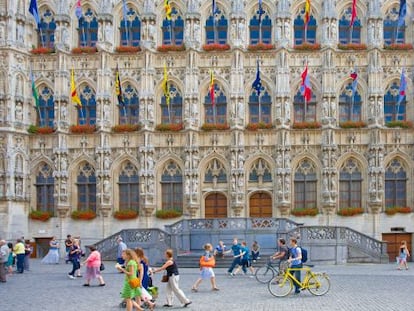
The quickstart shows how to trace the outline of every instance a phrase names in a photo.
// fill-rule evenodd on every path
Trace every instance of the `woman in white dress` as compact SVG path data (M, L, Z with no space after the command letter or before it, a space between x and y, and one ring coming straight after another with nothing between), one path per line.
M51 241L49 243L50 248L48 253L47 254L41 261L42 264L58 264L59 262L59 244L55 237L53 237Z

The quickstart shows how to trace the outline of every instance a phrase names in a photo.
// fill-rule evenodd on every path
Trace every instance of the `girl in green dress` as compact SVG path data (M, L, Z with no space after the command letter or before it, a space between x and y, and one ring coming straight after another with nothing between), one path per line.
M121 297L125 300L126 304L126 311L132 311L134 307L140 311L144 310L137 302L132 299L141 296L141 288L139 287L135 288L131 288L128 281L133 278L137 277L138 264L139 260L135 252L131 249L127 249L122 252L122 257L125 261L125 268L119 265L116 266L118 270L124 273L125 277L123 287L121 294Z

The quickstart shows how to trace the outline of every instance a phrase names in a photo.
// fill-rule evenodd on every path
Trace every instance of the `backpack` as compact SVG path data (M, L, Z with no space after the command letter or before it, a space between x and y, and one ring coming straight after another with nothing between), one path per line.
M302 259L301 258L302 263L303 263L307 262L308 258L308 252L305 248L301 247Z

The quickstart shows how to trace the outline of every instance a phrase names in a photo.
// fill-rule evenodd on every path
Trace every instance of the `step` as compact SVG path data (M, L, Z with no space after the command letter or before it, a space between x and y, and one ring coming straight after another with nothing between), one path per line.
M189 255L178 255L176 259L177 264L179 267L186 268L199 268L199 260L201 255L196 255L193 254ZM233 260L233 256L229 255L220 258L216 256L216 268L227 268L231 266ZM266 254L262 256L261 256L259 260L257 260L254 264L252 261L252 266L257 267L264 265L267 263L268 259L271 254Z

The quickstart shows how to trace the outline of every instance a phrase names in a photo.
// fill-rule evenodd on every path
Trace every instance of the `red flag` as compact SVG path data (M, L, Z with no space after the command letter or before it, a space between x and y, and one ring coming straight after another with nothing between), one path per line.
M310 81L308 73L308 67L306 64L306 67L302 74L301 75L302 80L301 89L300 87L301 92L304 97L305 101L309 102L310 101L312 96L312 92L311 88Z
M356 4L357 0L353 0L352 7L351 18L350 23L350 27L352 27L354 23L355 19L357 16L357 11Z

